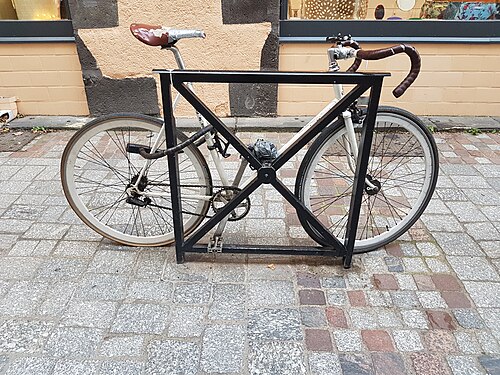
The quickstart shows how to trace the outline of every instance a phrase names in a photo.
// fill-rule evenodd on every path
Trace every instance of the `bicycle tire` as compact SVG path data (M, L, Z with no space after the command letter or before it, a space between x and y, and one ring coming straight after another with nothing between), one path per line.
M62 156L60 173L64 193L72 209L82 221L95 231L109 239L125 245L136 246L157 246L171 244L174 240L167 157L148 162L139 155L127 152L125 148L128 143L136 143L151 146L154 136L162 128L162 121L148 116L133 114L116 114L93 120L76 132L66 146ZM185 234L190 233L202 222L209 208L209 200L190 198L185 199L187 193L210 198L212 194L212 180L208 166L202 154L194 145L190 145L178 154L180 175L184 230ZM136 204L127 203L127 194L125 190L136 176L143 166L147 166L145 178L141 179L143 193L158 195L149 197L150 201L143 207ZM183 133L177 132L178 141L183 141L187 138ZM166 149L165 138L157 149ZM138 197L144 202L146 198Z
M439 165L437 148L433 136L419 118L407 111L393 107L380 106L377 115L367 174L369 178L380 183L380 192L369 195L365 185L363 193L361 212L356 238L354 253L361 253L375 250L395 240L408 230L419 218L429 203L437 182ZM328 127L313 143L307 152L299 168L295 190L297 196L334 235L343 240L345 233L354 173L347 167L346 150L343 144L346 130L342 118ZM324 246L328 246L327 241L300 215L300 221L305 230L315 241ZM358 140L361 127L358 123L355 127ZM389 182L391 176L395 176L395 181Z

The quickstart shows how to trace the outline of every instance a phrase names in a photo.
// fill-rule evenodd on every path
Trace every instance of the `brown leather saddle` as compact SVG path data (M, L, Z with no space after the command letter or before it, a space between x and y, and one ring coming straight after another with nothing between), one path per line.
M131 32L137 39L146 44L152 46L170 47L182 38L205 38L205 33L200 30L186 30L174 29L162 26L143 24L132 24L130 27Z

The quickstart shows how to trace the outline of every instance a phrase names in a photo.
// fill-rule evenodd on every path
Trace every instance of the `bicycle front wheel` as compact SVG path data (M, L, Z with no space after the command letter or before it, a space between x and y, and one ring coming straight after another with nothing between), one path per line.
M166 150L166 144L161 121L147 116L120 114L94 120L75 133L65 148L61 163L61 174L63 189L70 206L84 223L105 237L122 244L134 246L155 246L171 244L174 240L174 236L167 157L149 161L137 154L127 152L126 148L127 144L138 144L151 147L157 139L158 150ZM205 216L209 207L209 200L212 194L212 185L209 169L200 151L192 144L178 154L184 229L187 234L198 226ZM140 192L131 198L127 191L130 186L136 184L139 179L138 188ZM187 137L178 132L178 139L183 142Z
M375 250L391 242L403 234L416 222L427 206L434 191L438 175L438 152L433 136L417 117L406 111L397 108L380 106L377 115L367 174L367 182L364 189L354 252L359 253ZM342 240L345 236L349 209L354 179L354 174L348 162L347 149L348 144L346 130L342 120L339 120L313 142L300 167L296 183L296 194L333 235ZM302 225L309 235L317 242L325 246L329 245L315 229L303 218L299 216ZM362 126L356 125L355 132L359 141Z

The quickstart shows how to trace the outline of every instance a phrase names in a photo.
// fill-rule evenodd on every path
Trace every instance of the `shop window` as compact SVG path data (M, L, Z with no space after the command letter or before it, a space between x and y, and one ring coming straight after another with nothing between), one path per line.
M27 20L46 21L50 20L54 21L68 18L67 5L66 0L0 0L0 20L22 20L29 21Z
M426 0L288 0L288 19L317 20L419 20L464 20L468 21L475 20L495 20L500 18L500 1L492 0L469 2L457 2Z

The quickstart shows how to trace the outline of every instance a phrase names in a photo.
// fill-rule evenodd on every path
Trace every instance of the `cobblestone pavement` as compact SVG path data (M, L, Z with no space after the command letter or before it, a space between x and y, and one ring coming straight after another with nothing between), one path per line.
M0 154L0 375L89 374L350 374L500 374L500 134L436 133L441 156L441 174L436 193L422 220L401 239L378 251L355 257L353 269L343 270L339 259L253 256L190 256L187 263L177 266L171 248L142 249L117 246L86 228L69 209L61 191L58 168L61 153L72 132L57 132L42 135L20 152ZM249 219L235 223L232 233L251 243L298 243L304 237L296 218L272 191L264 189L256 196Z

